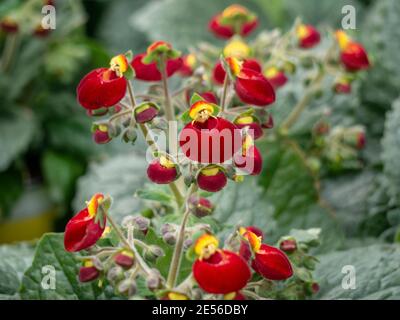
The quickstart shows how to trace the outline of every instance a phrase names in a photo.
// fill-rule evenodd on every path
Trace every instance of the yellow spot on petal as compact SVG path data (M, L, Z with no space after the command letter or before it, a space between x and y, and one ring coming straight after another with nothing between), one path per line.
M238 117L240 118L236 119L235 123L239 124L243 124L244 125L253 123L254 121L252 116L244 116L242 117Z
M233 300L236 296L236 292L232 292L224 295L224 300Z
M194 246L194 250L195 254L199 256L199 259L207 259L217 251L219 244L219 242L217 238L212 235L206 233L199 237L196 241Z
M104 197L103 194L98 193L93 196L88 203L87 206L89 214L90 217L92 218L96 216L99 203Z
M166 157L165 156L161 156L159 161L160 161L161 166L165 167L166 168L174 168L175 166L174 162L173 162Z
M116 72L118 76L122 77L123 75L128 69L129 64L125 56L126 55L121 54L112 58L110 62L110 69Z
M98 126L98 130L100 130L102 132L107 132L108 130L108 129L107 125L100 125Z
M189 299L186 295L176 292L169 292L168 295L167 295L170 300L189 300Z
M223 51L224 56L227 57L233 57L241 59L246 58L250 55L250 47L244 42L240 40L233 40L226 45Z
M197 60L194 54L188 54L185 58L185 64L192 68L195 66Z
M207 167L201 170L201 174L202 174L206 176L213 176L217 175L220 169L219 167L215 166L207 166Z
M335 36L341 50L345 50L351 42L351 38L342 30L338 30L335 32Z
M274 67L270 67L265 70L264 74L266 78L273 78L278 75L279 71L278 68Z
M251 247L254 252L258 252L260 249L262 241L261 237L259 237L254 233L250 231L246 231L243 235L243 236L249 243Z
M134 258L134 255L132 251L125 249L123 249L120 253L131 258Z
M232 74L236 76L237 75L239 74L242 68L242 61L241 61L234 57L228 57L226 60L231 70Z
M303 24L300 24L296 29L296 33L298 37L298 38L303 39L309 36L310 32L309 27Z
M227 8L223 10L222 15L222 17L227 18L231 18L238 15L247 15L249 12L246 8L242 6L237 4L234 4L227 7Z
M214 111L214 107L210 104L204 101L198 101L192 105L189 112L189 116L194 120L202 122L204 122L212 115Z
M92 261L93 260L88 259L84 261L83 264L84 267L93 267L94 265Z
M106 226L101 236L101 238L105 238L111 231L111 228L108 226Z

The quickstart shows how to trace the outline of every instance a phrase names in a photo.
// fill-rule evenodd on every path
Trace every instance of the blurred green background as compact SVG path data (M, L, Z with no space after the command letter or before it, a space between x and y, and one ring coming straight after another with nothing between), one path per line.
M259 30L277 28L288 29L298 15L306 22L319 26L328 25L334 28L340 27L342 6L350 4L355 6L357 14L357 29L354 34L363 42L373 58L374 67L350 100L342 101L348 108L340 122L360 122L368 127L367 165L363 171L322 179L323 192L335 209L344 229L351 233L392 239L398 229L400 218L396 193L400 179L400 168L397 160L399 132L396 131L400 103L394 104L391 119L385 124L385 117L399 93L400 69L398 54L400 47L399 37L400 7L397 0L336 0L249 0L245 1L213 0L87 0L56 0L57 27L47 38L32 37L30 26L25 26L9 68L0 72L0 243L36 238L46 231L63 231L66 222L85 197L98 187L110 189L124 201L120 215L139 207L138 200L126 199L120 195L132 195L136 183L142 186L143 180L139 173L142 169L131 156L128 164L124 155L134 148L117 141L100 146L93 143L90 131L91 120L76 102L75 89L82 76L94 68L106 65L113 54L133 49L134 54L143 51L151 41L163 39L184 51L201 40L223 44L207 31L207 23L212 15L233 3L241 3L258 14L261 22ZM2 0L0 6L0 18L24 4L23 0ZM120 166L127 166L131 176L117 177ZM0 33L0 51L5 47L6 34ZM131 190L123 190L124 180ZM353 224L363 227L353 231Z

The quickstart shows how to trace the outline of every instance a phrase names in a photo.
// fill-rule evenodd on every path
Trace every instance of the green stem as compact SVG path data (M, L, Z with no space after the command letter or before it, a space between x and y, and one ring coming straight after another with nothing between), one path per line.
M284 121L281 126L281 133L287 133L288 131L294 124L297 121L301 114L310 102L314 96L315 92L319 87L326 73L325 74L324 68L321 68L302 98L295 106L292 111L289 115Z
M226 102L228 89L229 85L229 77L227 73L225 76L223 87L223 92L221 98L221 103L220 101L221 107L221 111L222 113L225 109Z
M122 231L108 213L106 213L107 219L116 232L122 243L133 252L135 258L138 264L145 273L150 274L151 274L151 270L150 268L142 258L134 245L135 244L130 244L126 237L124 235Z
M18 37L17 33L12 33L7 36L4 49L3 48L3 53L1 61L1 71L6 72L11 64L15 52L17 47Z
M173 254L166 284L166 287L170 289L174 288L175 286L181 263L183 252L183 247L185 232L186 225L190 214L190 210L188 202L191 195L195 192L197 188L197 184L193 184L190 188L187 193L185 201L185 209L179 231L176 244L174 250Z
M165 112L167 120L168 121L174 121L175 119L174 112L171 100L167 79L168 79L167 72L166 59L162 58L160 63L161 67L162 83L164 94L164 98Z

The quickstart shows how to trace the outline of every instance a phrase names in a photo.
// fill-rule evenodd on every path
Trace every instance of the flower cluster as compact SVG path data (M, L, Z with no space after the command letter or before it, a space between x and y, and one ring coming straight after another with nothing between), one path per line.
M209 28L215 35L228 41L222 49L208 45L203 45L184 56L169 43L162 41L153 42L145 52L134 55L129 51L111 58L109 65L91 71L82 79L77 88L78 101L91 117L106 117L94 122L92 128L94 142L99 144L108 143L119 136L127 143L135 143L139 131L146 141L153 157L147 168L148 179L153 183L168 186L174 199L170 206L181 223L165 223L140 216L128 216L119 227L110 216L111 197L100 194L94 195L85 208L69 221L65 231L65 249L72 252L86 250L79 276L81 281L91 281L100 277L122 294L131 297L136 296L138 279L145 279L147 286L158 299L184 299L222 297L229 299L251 299L269 296L295 298L300 291L303 297L315 293L318 288L311 275L316 261L307 252L310 244L294 237L284 237L274 246L264 243L264 233L254 226L237 228L221 245L221 237L207 224L198 221L212 214L216 206L206 197L225 188L228 183L239 183L247 176L259 175L263 169L263 155L256 145L275 124L269 108L276 100L278 91L290 81L298 63L309 60L320 65L318 74L311 81L304 98L279 128L279 134L286 134L313 95L325 74L332 72L335 78L334 89L336 93L350 93L355 72L367 68L369 63L365 50L342 31L335 32L336 40L323 58L310 54L321 42L322 36L315 27L297 21L287 34L266 33L251 43L244 39L259 25L257 16L242 6L232 5L210 19ZM329 146L324 149L327 157L338 157L332 147L337 143L361 149L365 142L364 133L359 127L332 131L316 125L314 134L320 145ZM158 269L154 261L164 257L165 249L150 239L158 236L163 244L174 248L167 274ZM178 279L182 260L190 261L192 272L179 284ZM135 94L132 79L152 84L144 94ZM170 92L168 79L175 75L180 75L182 87L175 92ZM161 148L154 136L154 129L161 130L168 139L167 148ZM291 284L283 291L273 284L278 281ZM154 227L161 224L160 236Z

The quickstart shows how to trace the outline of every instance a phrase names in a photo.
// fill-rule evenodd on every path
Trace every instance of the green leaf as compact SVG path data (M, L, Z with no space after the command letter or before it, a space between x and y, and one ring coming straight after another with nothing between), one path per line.
M151 184L146 184L144 189L140 189L136 191L135 195L140 198L146 200L156 201L167 205L171 205L173 198L171 194L167 192L168 188L165 186L163 186Z
M145 156L130 152L132 153L121 155L116 155L109 159L101 163L92 163L89 167L87 174L79 179L76 195L72 205L77 213L83 207L85 203L94 193L101 192L105 194L109 194L113 199L113 204L110 211L112 215L118 219L122 219L125 216L142 210L143 201L133 195L141 188L147 179L146 172L147 164L145 160Z
M56 234L45 234L38 243L33 262L31 267L25 272L20 290L21 299L31 299L58 300L62 299L79 300L95 299L100 296L101 290L97 286L97 282L81 284L78 279L79 267L79 263L75 258L74 254L65 251L63 243L63 234ZM49 273L42 273L42 268L45 266L55 267L56 275L55 289L44 289L42 286L43 277Z
M11 210L20 196L22 195L23 191L23 183L21 173L16 170L11 169L0 173L0 221L5 218L9 215Z
M199 95L199 94L195 92L191 97L190 101L190 105L192 105L198 101L201 101L205 99Z
M36 125L34 115L29 110L17 109L15 113L11 115L4 114L0 119L0 137L1 135L0 144L0 171L2 171L8 167L13 160L21 154L26 151L35 135Z
M398 264L400 260L400 245L372 245L372 246L357 248L344 251L338 251L319 256L320 263L317 266L315 274L316 279L320 286L321 290L316 299L370 299L374 300L387 299L400 299L400 275L398 271ZM347 273L342 273L342 268L349 265L354 266L355 272L356 288L347 290L342 288L342 282Z
M84 173L84 168L83 164L72 157L65 154L58 153L51 151L47 151L43 156L42 162L43 174L53 200L59 203L65 203L73 194L75 183L77 178Z
M0 295L5 295L0 298L1 299L9 299L13 297L18 291L20 284L21 279L25 271L30 265L33 259L34 245L23 243L15 245L6 245L0 246Z

